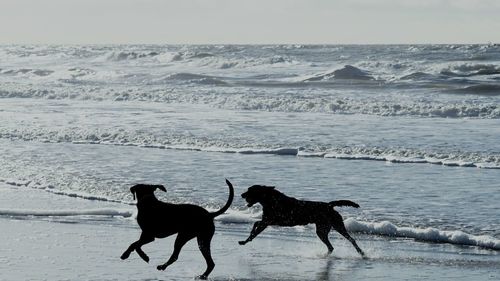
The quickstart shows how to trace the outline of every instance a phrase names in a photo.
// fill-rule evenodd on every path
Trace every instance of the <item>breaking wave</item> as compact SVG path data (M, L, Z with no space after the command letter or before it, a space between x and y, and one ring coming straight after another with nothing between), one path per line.
M137 52L131 51L133 52L119 51L113 51L105 55L107 60L114 61L134 60L137 59L150 57L154 57L159 55L159 53L154 51L146 52Z
M484 235L477 236L466 233L462 231L451 231L441 230L434 228L427 228L423 229L410 227L401 227L387 221L379 222L362 222L349 218L345 220L346 227L349 231L384 236L410 238L425 242L442 243L447 243L468 246L476 246L492 250L500 250L500 240L490 236Z
M479 85L474 85L461 88L453 90L450 92L461 93L470 93L472 94L483 95L500 96L500 84L477 84Z
M189 51L180 51L176 52L169 52L158 55L157 59L161 62L180 63L184 63L198 67L220 69L242 69L266 66L293 65L300 64L299 62L290 57L279 55L260 57L252 57L248 56L238 57L227 56L224 54L218 54L202 51L197 52Z
M454 66L441 70L441 74L449 76L462 77L466 77L479 76L483 75L485 76L492 75L496 75L500 74L500 66L489 64L462 64L460 65Z
M177 74L172 74L165 77L154 82L156 82L156 83L160 81L165 82L169 82L176 81L192 83L210 85L226 85L227 83L220 78L218 77L207 75L188 73L175 73Z
M242 93L228 89L230 92L203 91L199 93L185 92L180 92L174 89L156 88L146 91L141 88L131 87L125 90L114 90L100 89L94 86L89 87L74 85L72 92L65 89L46 89L38 87L22 86L9 87L9 85L4 85L0 90L0 98L33 98L56 99L134 101L144 101L164 103L182 103L211 105L218 108L244 110L279 112L309 112L339 114L362 114L384 116L407 116L441 118L475 118L496 119L500 118L500 105L493 101L470 100L442 102L437 101L394 99L380 99L368 97L346 97L334 95L318 96L305 96L290 94L277 94L271 95L255 93ZM211 85L226 85L226 81L214 76L201 75L186 73L181 73L162 78L163 84L168 84L169 81L176 81L182 83L193 83ZM467 88L461 91L497 94L499 90L498 86L492 85L480 85Z
M0 75L28 75L41 76L41 77L50 75L51 74L55 72L53 70L43 69L42 69L41 69L21 68L23 69L3 69L5 70L0 69Z
M101 131L70 130L62 131L14 130L2 129L0 133L0 138L14 140L35 141L51 143L62 143L134 146L157 149L193 150L211 152L249 154L269 154L283 156L333 158L345 160L357 160L384 161L394 163L422 163L440 165L452 167L473 167L489 169L500 169L500 155L496 155L467 152L457 152L451 153L427 151L412 149L373 147L334 147L324 148L319 151L314 147L274 147L262 144L256 144L252 147L248 147L248 144L235 141L221 141L217 139L201 138L182 135L173 135L157 136L150 134L138 132L131 134L118 130L113 132L109 130Z

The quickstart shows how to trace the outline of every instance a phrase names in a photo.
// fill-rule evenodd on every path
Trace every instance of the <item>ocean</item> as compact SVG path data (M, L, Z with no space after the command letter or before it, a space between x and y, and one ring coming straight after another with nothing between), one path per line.
M252 246L250 256L236 264L242 275L216 262L214 280L375 280L426 279L447 278L457 280L498 280L500 263L500 45L477 45L0 45L0 182L4 196L0 209L0 224L7 226L16 221L47 224L50 230L75 224L90 228L85 237L92 237L92 228L109 227L117 235L140 235L134 218L135 208L129 187L137 183L164 184L168 193L156 192L163 201L198 204L212 211L220 208L227 199L226 177L234 184L236 191L234 203L228 213L216 219L217 233L231 241L218 240L219 253L232 263L231 254ZM247 236L253 224L262 215L259 205L249 208L239 195L253 184L271 185L288 195L302 199L328 201L347 199L359 203L361 208L336 208L344 217L346 225L368 256L368 261L360 260L353 247L336 233L330 234L335 249L332 259L325 260L326 247L316 238L313 226L268 229L247 246L237 246L237 240ZM78 275L52 267L44 276L48 280L99 280L86 270ZM0 280L37 280L36 275L12 275L10 268L24 265L21 258L0 270ZM128 238L121 241L116 257L133 241ZM192 265L205 265L194 249ZM169 277L168 270L160 276L177 281L184 273ZM6 231L1 240L7 248L11 233ZM304 263L291 275L286 274L300 260ZM171 248L157 254L167 258ZM141 260L135 259L139 269L145 266ZM251 270L244 267L246 261L254 266ZM406 269L407 275L401 271L394 264ZM156 276L133 278L146 280Z

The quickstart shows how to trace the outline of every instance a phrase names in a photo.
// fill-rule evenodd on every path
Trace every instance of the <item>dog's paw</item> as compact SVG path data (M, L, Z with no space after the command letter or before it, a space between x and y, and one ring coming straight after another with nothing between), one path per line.
M319 259L328 259L335 258L333 254L331 253L333 252L327 252L325 253L318 253L317 256Z
M120 258L123 260L127 259L128 258L130 254L128 253L123 253Z
M248 242L244 241L239 241L239 243L238 241L239 245L244 245Z
M158 265L157 268L157 270L164 271L165 270L167 266L165 265Z
M207 276L205 275L199 275L201 276L197 276L196 279L205 280L207 280Z

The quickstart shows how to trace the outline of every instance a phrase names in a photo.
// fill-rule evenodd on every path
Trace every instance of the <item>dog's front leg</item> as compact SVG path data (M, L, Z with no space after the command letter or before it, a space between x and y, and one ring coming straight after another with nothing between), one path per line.
M148 235L143 232L140 237L139 240L131 244L125 252L121 255L121 259L124 260L128 258L131 252L135 250L138 254L144 261L149 262L149 257L142 251L141 247L146 244L151 242L154 241L154 237Z
M259 221L255 223L249 237L244 241L239 241L240 246L241 245L244 245L249 242L251 241L265 229L268 225L268 224L262 221Z

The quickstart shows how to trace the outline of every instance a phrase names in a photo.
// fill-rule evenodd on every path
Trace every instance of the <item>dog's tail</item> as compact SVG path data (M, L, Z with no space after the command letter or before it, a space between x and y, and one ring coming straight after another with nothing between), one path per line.
M348 200L338 200L336 201L332 201L328 203L329 205L333 207L338 206L348 206L356 208L357 208L361 207L356 203L352 201Z
M219 210L215 212L211 213L210 213L214 218L222 214L227 211L232 203L234 196L234 189L231 183L226 178L226 184L228 185L229 189L229 197L225 205Z

